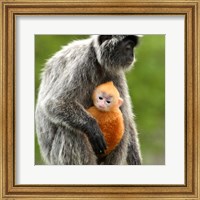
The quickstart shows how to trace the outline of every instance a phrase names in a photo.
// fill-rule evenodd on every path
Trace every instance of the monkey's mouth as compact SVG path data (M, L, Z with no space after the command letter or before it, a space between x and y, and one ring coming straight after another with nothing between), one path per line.
M134 60L135 59L130 59L132 60L128 61L127 65L129 66L132 65L132 64Z
M129 66L133 65L134 61L134 59L130 59L132 60L128 60L126 66L127 67L131 67Z
M107 111L105 107L101 106L100 106L97 108L101 111L106 112Z
M100 106L101 105L97 106L100 108L98 109L104 109L104 106Z

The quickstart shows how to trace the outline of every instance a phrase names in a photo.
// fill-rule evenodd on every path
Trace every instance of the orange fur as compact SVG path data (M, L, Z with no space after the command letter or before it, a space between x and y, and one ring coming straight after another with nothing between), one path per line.
M112 82L108 82L99 86L94 90L93 95L93 101L95 101L95 93L99 91L99 90L104 92L110 95L114 98L114 102L111 108L109 108L109 111L102 111L97 108L93 106L88 109L88 112L96 119L105 138L107 144L107 148L105 152L105 154L109 154L119 143L122 138L124 131L124 126L123 117L119 107L123 101L120 97L118 91L115 87Z

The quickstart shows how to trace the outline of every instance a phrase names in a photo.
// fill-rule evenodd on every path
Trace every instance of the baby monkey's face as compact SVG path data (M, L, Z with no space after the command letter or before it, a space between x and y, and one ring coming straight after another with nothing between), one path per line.
M114 105L115 101L115 99L110 95L104 92L98 91L95 96L94 103L95 107L100 110L103 111L107 112L111 110Z
M111 111L115 111L122 105L123 101L123 100L120 96L118 91L114 85L112 81L105 83L98 86L96 88L93 93L92 98L94 106L99 110L102 111L106 112Z

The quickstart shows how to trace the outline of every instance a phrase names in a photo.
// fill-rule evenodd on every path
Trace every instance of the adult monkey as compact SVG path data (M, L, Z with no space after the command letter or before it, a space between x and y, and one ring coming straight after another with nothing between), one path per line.
M141 159L137 134L135 126L129 94L124 72L131 67L134 61L134 48L138 43L138 37L134 35L97 35L84 40L75 41L65 47L48 60L42 75L42 79L39 92L35 115L36 119L36 127L38 139L42 156L47 164L85 165L100 164L108 165L131 164L141 164ZM86 110L88 108L92 106L92 92L97 86L108 81L113 81L124 101L123 105L120 108L123 114L125 130L123 137L121 141L114 151L99 161L97 155L103 153L106 148L105 139L96 121Z

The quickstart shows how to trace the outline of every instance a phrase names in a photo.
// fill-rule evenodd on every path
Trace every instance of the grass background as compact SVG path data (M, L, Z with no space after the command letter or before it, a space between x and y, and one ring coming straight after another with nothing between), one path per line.
M137 61L131 71L127 72L126 76L128 81L129 91L133 105L133 109L138 130L142 156L143 158L143 164L150 165L156 165L165 164L165 35L144 35L140 40L139 44L135 51ZM45 62L49 58L63 46L74 40L88 38L88 36L74 35L35 35L35 102L37 102L37 96L40 83L40 74ZM35 136L35 164L43 164L36 135Z

